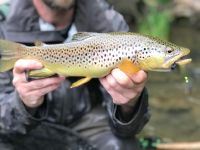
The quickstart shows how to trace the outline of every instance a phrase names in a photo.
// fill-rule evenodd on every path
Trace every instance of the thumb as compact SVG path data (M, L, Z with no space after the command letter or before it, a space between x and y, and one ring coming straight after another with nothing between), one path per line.
M29 60L21 59L19 60L15 63L15 64L13 72L16 73L20 74L21 73L25 72L27 70L40 69L42 68L42 64L40 62L33 60Z

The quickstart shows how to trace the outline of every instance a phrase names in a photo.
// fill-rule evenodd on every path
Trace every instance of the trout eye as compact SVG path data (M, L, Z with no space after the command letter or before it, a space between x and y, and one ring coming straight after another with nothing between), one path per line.
M169 54L173 52L173 50L168 50L167 53L169 53Z
M174 50L172 48L168 47L166 51L167 51L168 54L172 53Z

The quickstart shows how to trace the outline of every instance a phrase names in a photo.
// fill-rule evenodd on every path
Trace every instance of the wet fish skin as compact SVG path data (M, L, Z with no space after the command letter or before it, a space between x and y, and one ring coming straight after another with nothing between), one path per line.
M87 82L92 78L97 78L105 76L110 73L111 70L118 67L127 74L132 74L140 70L150 71L169 71L172 65L177 62L181 63L180 58L189 54L190 50L162 40L154 37L133 33L123 33L119 32L115 33L94 33L84 32L75 34L72 41L67 43L50 45L42 44L39 46L34 46L30 47L20 44L4 40L0 40L0 72L6 71L12 68L18 59L33 59L41 62L44 66L44 68L40 70L30 71L29 75L36 78L47 77L56 74L67 76L75 76L86 77L80 84ZM185 64L191 61L182 60Z

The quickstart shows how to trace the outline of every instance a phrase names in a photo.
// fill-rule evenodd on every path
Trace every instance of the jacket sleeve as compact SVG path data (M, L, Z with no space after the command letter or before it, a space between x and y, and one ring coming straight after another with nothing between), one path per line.
M124 137L129 137L134 136L140 132L148 121L150 117L148 107L148 96L146 88L144 88L144 89L140 96L136 105L133 109L134 109L133 112L135 113L131 114L131 116L129 120L128 120L124 118L120 115L120 111L119 106L112 103L112 99L110 95L106 92L104 88L102 87L101 89L103 93L103 99L107 110L109 115L110 120L110 124L114 133L119 136Z
M42 111L46 109L42 108L42 107L46 107L46 104L42 105L40 109L39 109L33 113L26 108L20 99L17 92L16 92L14 87L12 84L12 73L10 72L3 72L5 73L0 73L0 133L3 134L16 133L16 132L24 134L26 133L26 131L32 128L37 124L40 119L44 117L46 112ZM32 116L37 116L38 117L34 117Z

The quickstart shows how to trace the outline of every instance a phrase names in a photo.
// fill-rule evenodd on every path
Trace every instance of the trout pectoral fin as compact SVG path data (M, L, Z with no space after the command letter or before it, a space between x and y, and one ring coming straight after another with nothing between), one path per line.
M88 82L93 78L89 77L86 77L84 78L83 78L73 83L70 87L71 88L77 87Z
M127 59L125 60L123 60L119 65L118 63L118 68L125 73L130 76L131 76L140 70L142 70L131 61Z
M52 76L56 74L56 73L52 71L47 68L43 68L41 69L28 71L28 73L27 73L29 78L38 79Z

